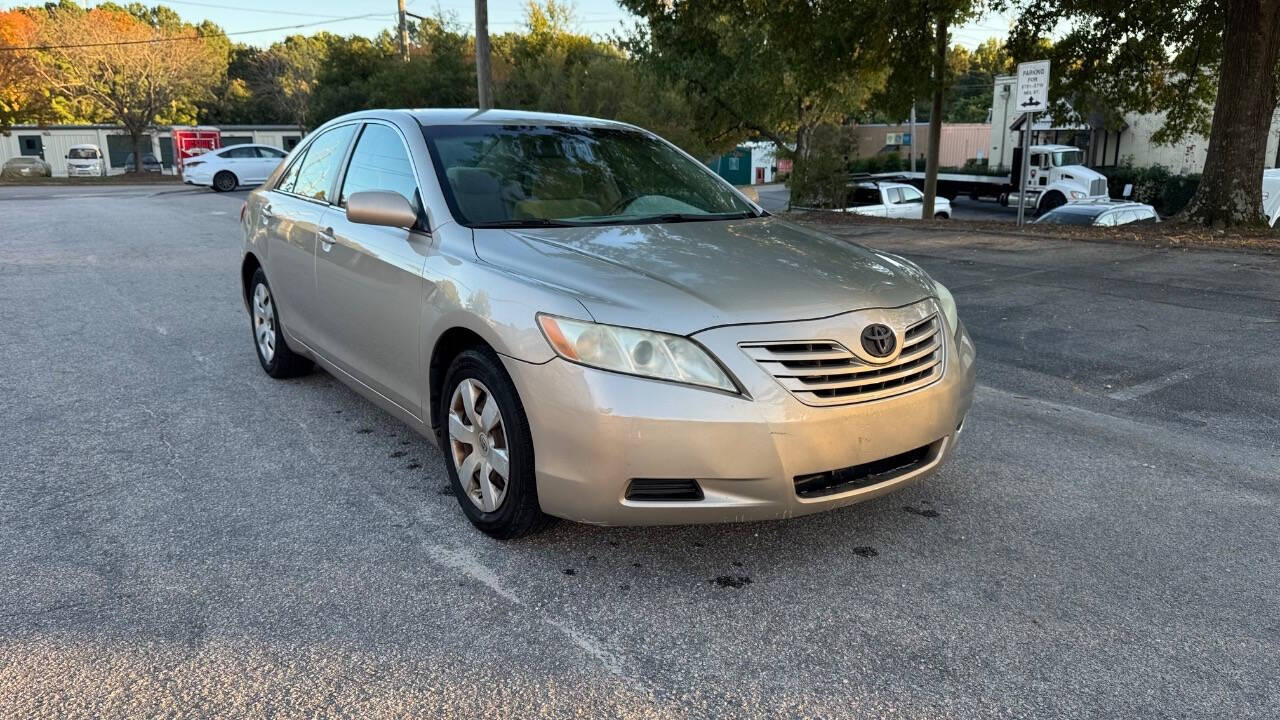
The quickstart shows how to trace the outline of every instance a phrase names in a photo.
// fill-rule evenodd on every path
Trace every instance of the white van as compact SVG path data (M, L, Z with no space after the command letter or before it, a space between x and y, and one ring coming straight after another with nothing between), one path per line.
M68 177L87 176L93 176L97 177L106 176L107 172L107 163L99 147L92 144L80 144L69 147L66 157L66 168Z

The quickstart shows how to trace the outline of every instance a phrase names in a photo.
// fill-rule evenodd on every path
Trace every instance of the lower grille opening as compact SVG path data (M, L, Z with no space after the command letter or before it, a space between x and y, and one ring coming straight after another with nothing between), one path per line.
M804 498L815 498L870 486L889 480L907 473L925 464L928 460L933 444L925 446L883 459L835 470L812 474L796 476L794 482L797 496Z
M627 500L648 501L678 501L701 500L705 497L699 485L694 479L631 479L625 495Z

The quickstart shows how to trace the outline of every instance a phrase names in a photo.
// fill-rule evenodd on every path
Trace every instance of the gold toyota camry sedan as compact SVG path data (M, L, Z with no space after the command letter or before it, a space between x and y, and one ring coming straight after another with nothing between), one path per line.
M378 110L338 117L314 131L246 201L241 279L255 347L262 367L273 378L293 377L318 365L440 446L461 509L478 529L496 537L513 538L542 528L552 516L608 525L720 522L783 518L846 506L891 491L937 470L955 446L973 397L975 352L949 291L907 260L790 224L768 214L683 151L639 127L599 119L497 110Z

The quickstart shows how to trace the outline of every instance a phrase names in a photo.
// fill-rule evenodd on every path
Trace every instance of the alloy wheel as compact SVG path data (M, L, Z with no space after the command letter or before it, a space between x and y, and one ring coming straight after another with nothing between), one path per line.
M270 363L274 357L277 340L276 336L275 317L272 298L269 290L265 284L259 283L254 290L252 306L254 333L258 348L265 362Z
M472 378L465 378L456 386L449 405L448 430L452 455L462 489L471 502L483 512L492 513L500 507L507 494L510 456L502 414L496 399L484 384Z

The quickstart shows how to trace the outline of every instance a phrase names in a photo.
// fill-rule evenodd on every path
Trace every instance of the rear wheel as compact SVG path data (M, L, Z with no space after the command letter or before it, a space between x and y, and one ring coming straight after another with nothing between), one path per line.
M440 442L455 495L463 511L476 528L498 539L513 539L541 530L553 520L542 512L538 501L534 467L533 444L527 418L514 386L496 354L486 348L475 348L462 351L452 362L445 379L438 416L440 420Z
M945 212L939 212L934 214L934 219L944 220L949 218L949 215Z
M239 183L237 178L231 171L219 171L212 180L212 186L215 191L222 192L228 192L236 189Z
M312 362L292 351L285 340L275 301L262 268L257 268L250 282L250 320L253 333L255 349L264 371L273 378L281 379L303 375L312 370Z

